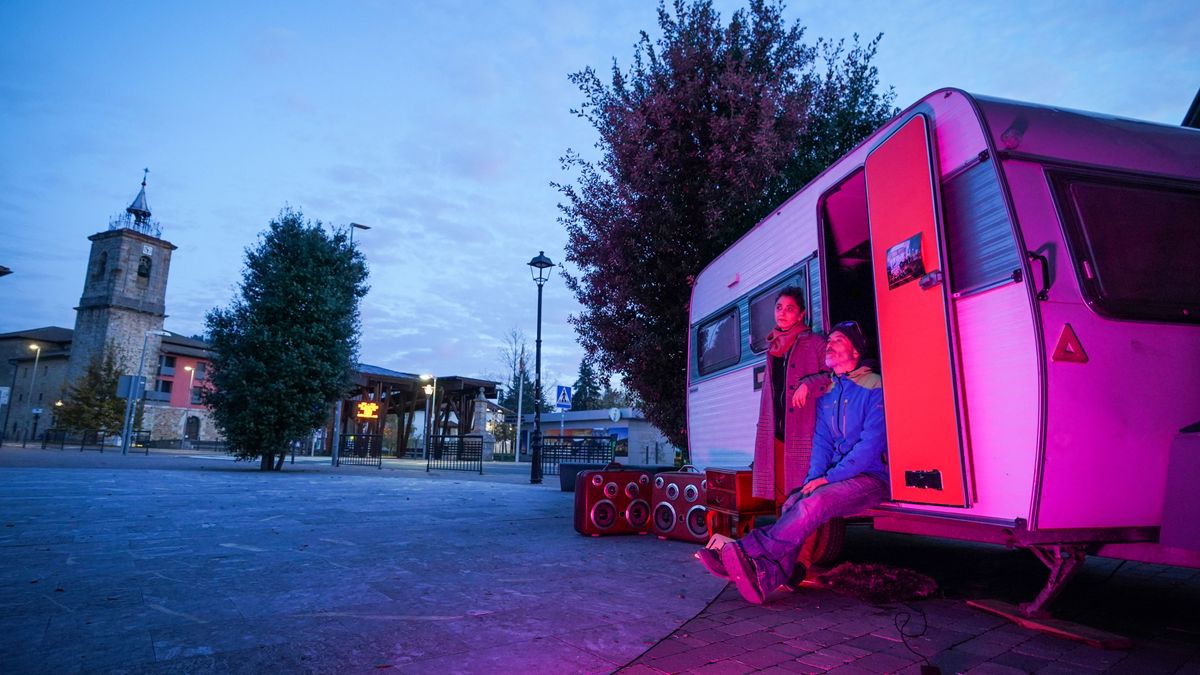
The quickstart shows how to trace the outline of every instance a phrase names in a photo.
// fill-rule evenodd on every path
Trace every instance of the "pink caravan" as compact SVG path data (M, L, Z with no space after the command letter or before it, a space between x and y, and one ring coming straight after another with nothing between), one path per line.
M691 297L687 405L688 439L692 462L703 467L745 467L751 462L759 395L775 296L784 285L802 286L808 295L808 319L818 333L843 320L858 320L867 334L884 378L891 499L867 514L876 529L1027 547L1051 568L1050 582L1024 612L1040 614L1089 554L1200 568L1200 358L1200 130L990 98L944 88L910 106L758 223L697 276Z

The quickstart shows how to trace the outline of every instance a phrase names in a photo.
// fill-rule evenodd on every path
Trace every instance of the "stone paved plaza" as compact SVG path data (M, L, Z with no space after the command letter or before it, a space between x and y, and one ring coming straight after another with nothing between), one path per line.
M938 580L943 597L904 605L871 605L810 585L765 607L752 607L690 560L694 546L642 536L585 539L571 529L572 494L560 492L553 475L541 486L528 485L527 466L488 465L485 475L445 472L426 474L422 464L394 461L383 469L330 467L327 460L300 460L276 474L221 458L167 452L148 456L4 447L0 457L0 673L121 672L418 673L917 672L926 661L949 673L1091 672L1200 673L1200 576L1193 570L1092 559L1057 607L1057 615L1133 637L1132 651L1104 651L1029 632L965 606L964 598L1029 599L1045 575L1028 553L852 529L845 557L856 562L882 562L926 572Z

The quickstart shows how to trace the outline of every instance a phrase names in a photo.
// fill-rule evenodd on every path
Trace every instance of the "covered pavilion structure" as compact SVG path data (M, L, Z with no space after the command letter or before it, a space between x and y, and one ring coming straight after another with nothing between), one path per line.
M414 446L413 439L424 435L424 429L416 426L418 412L422 418L429 409L430 436L464 436L478 431L471 428L475 415L475 409L481 390L484 399L496 399L498 382L456 375L425 378L418 374L402 372L359 362L351 392L335 405L326 428L324 450L332 454L333 444L348 436L378 438L381 446L393 448L395 456L422 456L422 446ZM436 385L431 397L425 393L425 385ZM382 442L386 434L389 442Z

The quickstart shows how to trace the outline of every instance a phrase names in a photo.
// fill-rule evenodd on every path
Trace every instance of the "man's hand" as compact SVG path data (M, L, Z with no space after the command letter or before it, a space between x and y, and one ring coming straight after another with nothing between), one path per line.
M801 489L801 494L807 497L819 488L829 483L829 481L824 477L819 477L812 480L805 484Z
M792 402L795 407L803 407L806 402L808 391L808 387L806 383L801 383L797 390L795 392L792 398Z

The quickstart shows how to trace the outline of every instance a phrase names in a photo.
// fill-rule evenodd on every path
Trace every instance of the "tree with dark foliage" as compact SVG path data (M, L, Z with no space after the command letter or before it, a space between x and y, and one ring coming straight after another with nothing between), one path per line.
M203 396L232 453L241 461L260 457L262 470L279 469L291 442L304 437L325 422L331 405L348 390L356 361L359 326L359 300L367 293L367 272L363 256L349 241L345 231L327 234L320 222L307 221L300 211L286 208L271 223L256 247L249 249L239 295L229 308L210 310L205 321L213 352L211 384Z
M584 358L580 364L578 377L573 386L572 399L572 410L594 410L600 408L601 388L599 378L594 368L588 359Z
M117 390L121 368L114 345L108 344L103 351L93 355L83 374L68 386L62 405L56 412L56 425L62 428L79 431L85 430L104 429L115 432L122 429L126 400L117 396Z
M675 444L683 447L685 367L690 279L744 232L846 150L893 115L891 91L879 92L876 70L871 64L879 37L867 44L805 44L803 26L784 22L782 3L754 0L724 25L708 0L677 0L669 7L660 3L657 21L662 34L656 41L643 31L627 73L614 62L609 85L590 67L570 76L586 97L576 114L588 120L599 133L600 160L592 162L569 150L563 168L579 172L577 184L556 184L564 198L560 220L568 231L567 259L580 271L566 281L585 309L572 319L586 351L603 372L618 372L642 403L647 417Z

